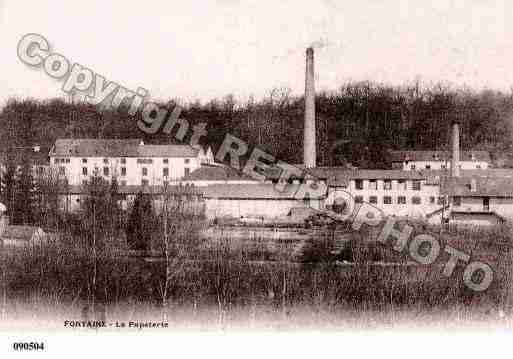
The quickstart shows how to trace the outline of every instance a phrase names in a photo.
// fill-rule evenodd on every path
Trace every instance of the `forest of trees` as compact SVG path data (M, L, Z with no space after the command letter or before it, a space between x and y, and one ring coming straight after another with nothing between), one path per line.
M446 149L449 139L449 126L454 119L461 122L461 144L464 150L489 150L495 160L505 160L507 164L512 151L511 128L513 117L513 93L488 90L476 91L465 89L457 89L439 84L427 87L418 82L407 86L395 87L365 82L346 84L337 91L320 93L316 96L318 164L322 166L339 166L347 163L364 168L385 168L389 166L387 150L398 149ZM215 152L227 132L242 139L252 146L258 146L281 160L291 163L300 163L302 159L302 138L304 105L302 97L292 96L289 89L273 89L262 101L250 100L244 103L238 103L231 94L220 100L213 100L206 103L194 102L183 105L182 117L192 125L201 122L207 123L208 136L202 139L202 143L211 145ZM144 134L135 123L141 114L130 116L126 110L106 110L84 103L70 103L60 99L42 101L29 99L10 99L0 113L0 151L7 151L10 147L40 145L48 150L57 138L141 138L148 143L172 143L175 137L160 131L153 135ZM176 101L170 100L166 105L172 110Z
M319 93L316 98L318 162L319 166L343 166L349 164L363 168L386 168L390 166L387 150L408 149L442 150L448 148L450 123L457 119L461 125L461 147L467 150L489 150L495 163L511 167L513 156L512 125L513 121L513 93L485 90L479 92L467 89L457 89L439 84L428 87L418 82L407 86L394 87L365 82L344 84L338 91ZM141 138L147 143L175 143L174 133L165 134L162 130L153 135L142 132L136 123L142 114L129 115L127 109L109 110L84 103L70 103L61 99L41 100L12 98L0 111L0 152L5 170L0 183L1 198L19 223L31 223L41 215L37 205L42 200L35 187L52 187L49 183L33 183L28 152L36 145L41 146L41 151L47 152L57 138ZM231 96L205 103L195 102L183 104L182 117L192 125L202 122L207 123L208 135L202 139L202 145L211 145L215 153L227 133L237 136L252 146L256 146L289 163L300 163L302 159L302 138L304 105L302 96L292 96L289 89L274 89L263 99L239 103ZM171 111L177 101L171 100L166 105Z
M444 85L424 86L420 83L399 87L393 87L370 83L350 83L333 92L318 94L316 98L318 166L343 166L349 164L363 168L386 168L390 166L387 150L408 149L441 150L448 149L450 124L457 119L461 125L461 147L466 150L489 150L496 164L513 167L512 125L513 121L513 93L485 90L479 92L466 89L455 89ZM147 143L175 143L174 133L165 134L162 130L153 135L142 132L136 124L141 115L130 116L126 110L107 110L84 103L70 103L58 98L44 101L31 99L10 99L0 112L0 153L5 169L0 182L0 198L6 205L14 223L44 223L52 227L57 219L57 203L54 197L55 178L33 179L29 151L37 144L46 153L57 138L141 138ZM205 103L194 102L183 105L182 117L192 125L202 122L207 123L208 135L202 139L202 144L212 146L215 153L227 132L274 155L277 159L292 163L301 163L304 102L302 97L292 96L288 89L274 89L262 100L239 103L231 96ZM114 198L116 188L102 188L102 198ZM172 110L176 101L170 100L166 105ZM93 192L89 204L94 203L96 197ZM113 206L107 202L100 206Z

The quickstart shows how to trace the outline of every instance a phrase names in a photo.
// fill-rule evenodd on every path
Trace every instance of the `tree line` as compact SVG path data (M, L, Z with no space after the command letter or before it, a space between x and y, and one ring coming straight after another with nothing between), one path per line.
M347 164L368 168L386 168L390 165L387 151L405 149L443 150L448 148L450 125L455 119L461 123L461 145L464 150L487 150L502 164L509 165L512 150L511 129L513 114L513 94L500 91L486 90L478 91L439 84L428 86L419 82L403 86L388 86L369 82L345 84L336 91L318 93L316 97L316 111L318 156L317 163L321 166L342 166ZM202 139L202 144L218 148L227 132L289 163L301 163L304 104L303 96L293 96L288 88L277 88L260 100L236 101L232 95L206 102L186 102L173 99L161 104L172 110L177 102L183 107L182 116L192 125L202 122L207 124L208 135ZM3 139L0 150L5 152L11 147L39 144L48 149L57 138L140 138L149 143L174 143L173 135L160 131L153 135L142 132L135 124L142 114L128 115L128 103L116 111L83 103L71 103L60 99L42 100L26 99L10 99L0 113L0 135Z

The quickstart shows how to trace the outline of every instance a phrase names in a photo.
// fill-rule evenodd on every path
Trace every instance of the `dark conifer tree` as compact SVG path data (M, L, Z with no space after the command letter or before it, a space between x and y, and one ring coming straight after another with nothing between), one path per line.
M149 250L152 236L156 229L156 218L153 209L150 196L139 192L134 201L127 225L126 230L128 244L131 249L140 250Z

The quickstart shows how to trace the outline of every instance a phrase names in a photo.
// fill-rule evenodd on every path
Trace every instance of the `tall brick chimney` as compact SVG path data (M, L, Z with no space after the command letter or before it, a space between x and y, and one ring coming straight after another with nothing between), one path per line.
M305 91L305 101L304 124L303 162L306 168L311 168L316 167L316 137L315 114L315 90L314 67L314 51L312 47L308 47L306 51Z
M451 168L451 177L459 177L460 173L459 163L460 161L460 152L459 129L459 125L457 122L453 122L452 127L452 145Z

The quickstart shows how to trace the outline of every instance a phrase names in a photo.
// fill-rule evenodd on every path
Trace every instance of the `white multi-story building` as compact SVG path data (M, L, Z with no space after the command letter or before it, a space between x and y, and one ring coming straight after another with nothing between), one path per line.
M210 149L206 153L202 149L194 148L188 145L146 145L142 140L92 139L57 139L49 154L51 167L55 168L59 175L65 177L69 185L84 185L92 175L98 175L104 177L107 181L115 176L120 186L143 186L147 185L154 186L162 185L167 182L181 179L200 167L202 162L213 162Z
M329 191L326 206L333 205L337 197L344 194L349 194L353 199L355 203L369 203L379 208L387 215L421 217L425 217L431 213L437 211L443 204L443 199L440 195L439 186L439 177L437 173L425 173L397 170L359 170L355 171L348 171L342 175L346 178L340 178L335 181L328 179Z
M451 166L451 153L448 151L391 151L391 155L392 165L394 169L411 170L449 170ZM464 170L485 169L489 168L491 161L489 153L486 151L461 151L460 154L459 165L460 169Z

